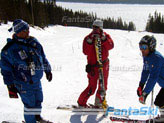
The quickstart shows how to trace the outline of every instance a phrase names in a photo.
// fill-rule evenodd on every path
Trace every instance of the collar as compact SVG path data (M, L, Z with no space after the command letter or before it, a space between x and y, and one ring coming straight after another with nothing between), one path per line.
M13 39L20 42L27 43L27 40L19 37L18 36L17 37L15 33L13 36Z

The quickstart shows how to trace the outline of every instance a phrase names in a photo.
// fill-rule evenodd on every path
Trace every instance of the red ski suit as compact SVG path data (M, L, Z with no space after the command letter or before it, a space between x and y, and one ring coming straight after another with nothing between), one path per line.
M83 45L83 53L88 56L87 57L88 64L95 66L91 68L91 72L89 72L87 76L88 76L89 83L87 88L82 92L78 100L78 103L85 106L90 96L94 94L97 87L98 80L99 78L98 65L95 64L97 64L97 60L95 48L94 34L92 33L89 34L89 35L84 38ZM111 39L110 35L104 32L102 32L102 34L100 36L101 39L105 36L106 38L105 40L101 40L102 41L102 54L103 68L104 82L105 88L107 91L107 82L109 70L109 62L108 55L109 55L108 51L112 49L114 46L113 40ZM99 90L100 92L100 83L96 94L96 96L100 99L101 103L102 101L100 97ZM92 43L88 43L87 39L92 41Z

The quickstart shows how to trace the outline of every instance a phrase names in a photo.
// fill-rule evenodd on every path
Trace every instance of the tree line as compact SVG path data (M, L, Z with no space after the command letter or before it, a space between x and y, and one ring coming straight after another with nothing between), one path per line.
M57 1L71 2L78 2L93 3L98 3L113 4L113 3L116 4L116 3L123 4L164 4L164 1L162 0L77 0L79 1L75 0L59 0Z
M164 33L164 15L161 15L161 13L159 13L156 11L155 10L154 16L150 14L149 17L146 27L146 31L157 33Z
M57 6L56 4L56 0L0 0L0 21L2 21L5 23L7 23L9 21L13 21L16 19L22 19L26 21L30 24L43 28L49 25L56 25L56 24L68 26L74 26L91 28L92 26L93 21L97 18L97 15L93 13L87 13L82 11L78 11L74 12L73 11L69 9L65 9L60 6ZM122 21L122 19L120 18L116 20L113 18L105 18L107 19L103 19L104 23L104 28L111 29L117 29L130 30L134 30L136 29L134 24L131 22L127 23Z

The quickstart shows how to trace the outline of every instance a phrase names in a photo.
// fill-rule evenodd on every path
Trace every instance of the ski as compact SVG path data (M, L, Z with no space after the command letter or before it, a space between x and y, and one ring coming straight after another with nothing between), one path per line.
M2 121L2 123L18 123L18 122L6 121Z
M19 122L7 121L3 121L0 123L21 123ZM48 121L45 123L54 123L49 121ZM27 123L24 121L20 122L23 123ZM41 122L36 122L39 123Z
M101 40L99 35L95 35L95 48L97 61L99 65L99 70L98 68L99 74L99 80L101 89L100 90L100 94L103 106L104 109L108 108L106 106L106 92L104 82L103 68L102 57L102 53Z
M9 121L2 121L2 123L21 123L19 122ZM25 121L20 122L22 123L25 123Z
M102 114L104 118L109 116L113 116L115 115L114 113L114 109L115 111L114 107L108 106L108 109L103 110L105 109L102 108L95 108L93 104L87 104L91 107L87 108L80 107L76 105L61 105L57 107L57 110L69 111L73 113L79 114L92 115ZM125 118L129 117L126 115L117 115Z
M130 123L155 123L157 122L153 121L153 120L152 118L149 122L149 119L147 120L131 119L129 118L117 117L111 116L110 119L112 122L117 122ZM159 122L157 123L162 123L163 122Z
M89 112L93 113L97 113L104 112L102 113L107 112L103 110L105 109L99 108L90 107L86 108L80 107L76 105L65 105L63 106L58 106L57 109L60 110L65 110L75 112L87 112L85 113Z
M107 110L106 108L105 110L102 108L94 108L94 105L92 104L87 104L91 107L87 108L85 108L77 106L78 105L62 105L57 107L57 110L61 110L70 111L77 114L79 113L79 114L83 113L84 114L90 115L99 114L103 114L104 117L108 117L108 115L110 116L114 116L114 109L115 111L114 107L109 106ZM126 115L117 115L125 118L129 117Z

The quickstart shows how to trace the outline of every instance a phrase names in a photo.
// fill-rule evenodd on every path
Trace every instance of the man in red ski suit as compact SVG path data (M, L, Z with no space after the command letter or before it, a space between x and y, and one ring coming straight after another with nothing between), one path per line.
M113 40L111 39L110 35L104 32L103 31L103 22L100 20L95 20L93 23L93 30L89 35L84 38L83 45L83 53L88 56L87 57L88 64L86 66L86 72L88 73L87 77L88 76L89 83L87 88L82 92L77 102L78 102L79 106L86 107L88 107L87 102L90 96L94 94L97 87L97 84L99 79L99 75L98 68L99 70L99 65L97 61L95 46L95 35L97 35L99 36L101 40L102 54L103 72L104 77L104 81L105 91L107 90L107 84L109 69L109 62L108 55L109 55L108 51L112 49L114 46ZM95 106L98 107L102 107L102 101L100 95L100 82L99 85L96 95L95 102Z

